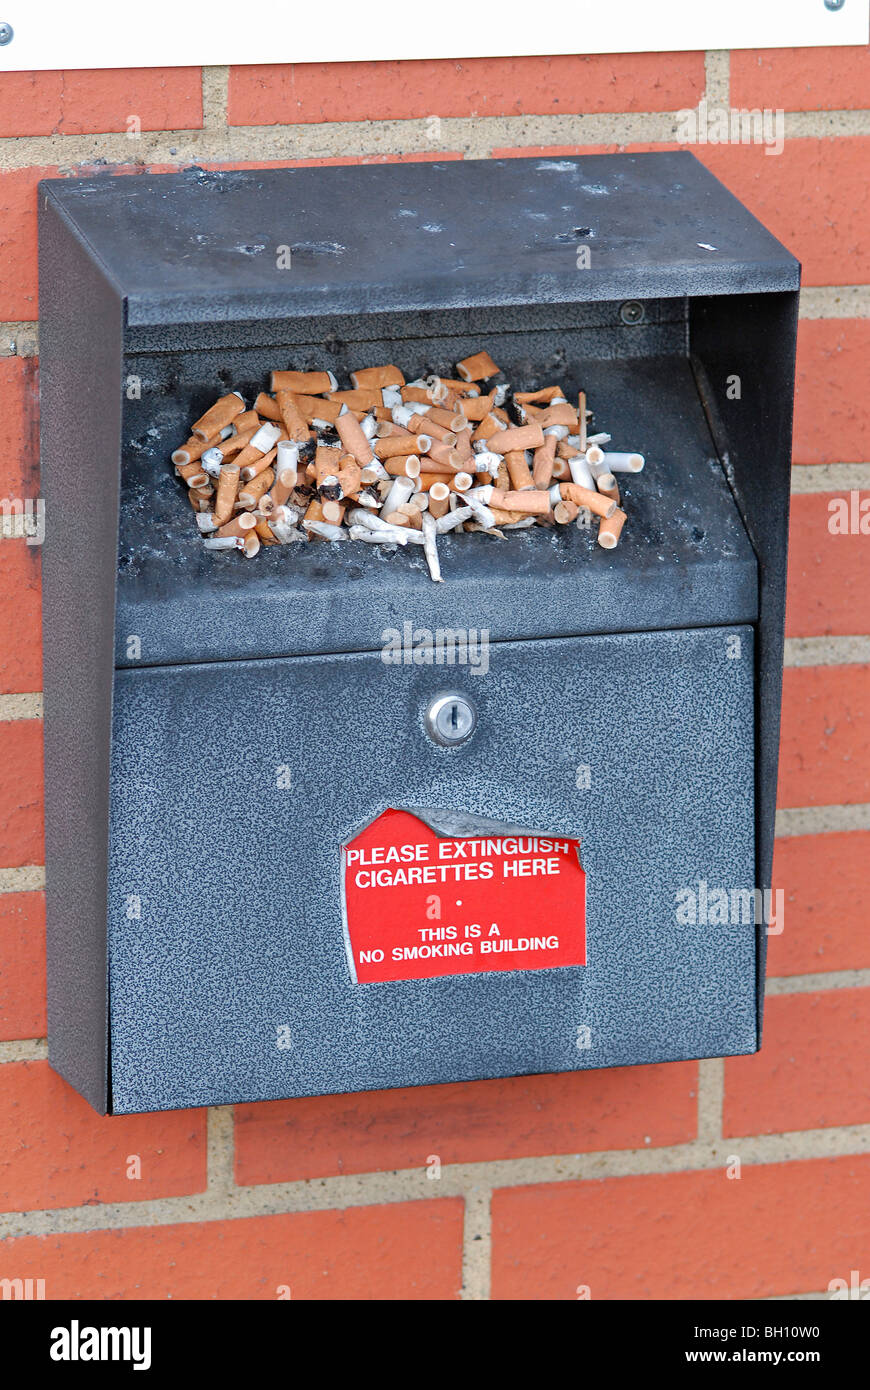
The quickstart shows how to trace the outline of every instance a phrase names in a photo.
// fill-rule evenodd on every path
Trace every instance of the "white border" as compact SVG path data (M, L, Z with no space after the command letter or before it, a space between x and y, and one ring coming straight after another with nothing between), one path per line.
M331 7L262 0L249 11L227 0L152 0L139 4L109 0L0 0L0 19L11 24L15 38L0 50L0 71L286 63L327 63L372 60L495 57L521 54L622 53L866 44L870 38L870 0L845 0L841 10L830 11L823 0L728 0L723 5L696 0L552 0L536 15L525 0L503 0L495 7L454 0L440 0L435 7L413 2L403 8L381 0L335 0Z

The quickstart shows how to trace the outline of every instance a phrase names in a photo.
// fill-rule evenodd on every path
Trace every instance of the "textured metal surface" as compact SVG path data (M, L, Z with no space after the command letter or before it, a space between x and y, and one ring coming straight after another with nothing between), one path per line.
M42 186L74 221L127 299L130 324L197 322L338 313L409 312L435 307L566 302L797 288L797 267L792 257L691 153L673 152L321 168L203 172L111 179L45 181ZM577 270L577 248L589 245L590 267ZM281 247L291 250L291 269L278 268Z
M203 369L199 361L173 366L172 388L161 393L159 379L143 375L143 398L127 405L116 645L117 664L128 665L127 638L139 636L143 664L379 649L383 629L411 618L419 626L487 627L493 640L746 622L757 617L756 563L718 461L686 358L597 361L568 334L559 334L559 360L547 361L556 346L547 335L505 335L487 340L515 384L557 378L572 394L582 384L595 411L595 422L613 433L613 447L638 450L648 458L642 474L620 476L628 518L619 547L608 553L595 544L595 531L569 527L516 532L501 540L476 534L448 536L439 542L445 584L433 585L421 555L401 552L388 559L375 548L347 542L272 547L249 562L238 554L204 550L182 485L174 478L166 456L187 433L191 406L214 395L191 390L190 377ZM404 343L402 360L413 370L439 363L438 344ZM239 380L253 391L273 353L246 353ZM454 361L474 340L453 340Z
M758 840L757 885L764 890L771 883L778 762L790 494L790 467L798 310L798 294L777 294L751 297L737 304L724 298L701 299L693 303L690 327L691 358L716 444L759 562L759 620L757 628L757 673L756 706L758 726L756 775ZM759 937L759 1032L763 1009L766 936Z
M42 467L48 526L43 558L50 1061L101 1111L107 1092L107 837L110 788L116 829L112 875L113 1064L119 1110L188 1103L188 1093L235 1099L317 1090L326 1066L353 1085L387 1084L753 1050L761 1024L764 938L727 943L661 934L662 873L715 874L731 886L769 885L777 757L798 264L689 154L52 181L40 187ZM432 586L416 558L333 557L334 545L306 548L306 573L289 582L276 554L202 573L165 460L196 408L221 386L259 377L281 349L289 366L397 360L447 365L487 337L519 386L547 373L588 390L615 442L647 453L647 472L624 480L631 518L617 551L605 556L584 536L446 537L446 585ZM318 846L371 816L377 797L579 832L622 916L600 895L593 905L608 964L575 971L477 984L480 977L405 986L373 1008L349 998L329 954L297 975L295 920L328 952L335 915ZM482 729L459 749L421 748L390 706L360 705L365 692L426 702L428 670L383 668L374 656L245 663L228 657L377 647L382 628L406 620L425 626L489 626L493 637L543 639L492 647L495 680L470 678L477 701L497 705L501 744L480 758ZM678 629L755 621L755 686L734 696L735 662L702 680L702 657L724 634ZM115 574L120 586L118 637L143 636L143 664L212 658L214 665L121 671L115 775L109 776ZM375 1051L316 1058L318 1009L327 1018L340 997L348 1037L379 1037ZM269 1054L257 994L287 1024L283 978L302 1026L303 1052ZM570 762L607 762L615 748L618 782L577 805L563 775ZM578 1002L607 1025L601 1047L575 1056L560 1031ZM132 874L151 906L175 892L174 918L121 920L117 897ZM268 759L306 769L289 802L273 802ZM293 271L277 276L253 229L295 244ZM125 403L121 446L121 381L141 371L143 400ZM633 631L642 626L674 632L555 641L571 633ZM643 302L644 322L627 326L618 315L622 300ZM334 226L348 229L341 254L315 241ZM502 755L513 728L533 731L533 745ZM226 841L239 874L228 886L216 855ZM428 1027L433 1002L445 1045L433 1056ZM195 1021L224 1030L197 1053ZM636 687L621 676L635 643L640 654ZM271 896L259 888L261 857L274 865ZM576 249L588 235L592 268L577 270ZM118 552L118 474L125 472ZM348 734L344 718L361 707L365 716ZM751 774L755 737L755 864ZM231 933L224 904L240 903ZM492 1028L477 1026L479 999Z
M109 782L109 743L113 674L112 660L120 434L121 302L77 242L66 236L53 209L40 218L40 294L41 486L46 508L46 535L42 553L48 1022L51 1064L99 1110L106 1109L107 1041L106 952L105 928Z
M683 927L675 921L676 891L701 881L730 888L753 886L753 633L743 627L741 658L727 658L729 629L508 644L491 649L488 675L461 674L481 713L478 729L467 743L451 751L435 746L423 732L423 711L444 677L434 668L384 666L377 655L220 664L119 673L115 708L110 924L113 1107L120 1112L749 1052L755 1048L755 936L751 927ZM339 901L339 846L388 804L452 809L582 837L588 884L588 967L353 986L344 950ZM576 789L578 764L592 766L591 788ZM578 1050L577 1029L591 1027L591 1048ZM292 786L279 787L275 770L288 763ZM126 915L131 893L142 900L139 920ZM291 1049L277 1047L277 1028L290 1028Z

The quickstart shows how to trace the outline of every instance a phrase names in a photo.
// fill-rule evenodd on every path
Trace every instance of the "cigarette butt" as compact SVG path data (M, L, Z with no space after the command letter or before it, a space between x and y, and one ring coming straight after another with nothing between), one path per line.
M511 451L540 448L543 444L545 439L540 425L535 424L504 429L490 436L487 442L490 449L503 455Z
M344 496L352 496L358 493L362 485L362 471L358 463L348 456L344 461L338 475L338 481Z
M586 460L583 455L579 454L567 461L571 481L580 486L592 491L596 491L596 480Z
M521 491L505 491L495 488L491 495L491 506L495 509L510 512L519 512L535 515L547 515L550 511L550 499L547 492L530 489L525 489Z
M287 390L295 394L314 396L323 393L337 390L337 380L330 371L313 371L307 372L289 370L285 371L271 371L270 389L274 394L279 390Z
M385 515L384 520L390 525L405 527L410 527L411 524L410 519L405 513L395 510Z
M342 408L342 403L335 400L330 400L323 397L294 393L296 406L309 425L315 420L322 420L328 424L335 424Z
M390 476L400 476L412 479L420 478L421 471L421 462L418 455L407 455L400 457L385 458L384 465L387 472Z
M586 507L592 513L605 518L611 518L617 510L617 502L603 496L596 491L592 491L573 483L563 483L559 485L559 490L562 500L569 500L576 503L581 507Z
M470 473L463 471L459 471L450 477L448 485L451 491L459 493L467 491L474 484L474 478Z
M322 502L322 512L323 520L328 523L334 525L340 525L344 516L346 504L345 501L327 500Z
M358 420L347 410L336 419L336 429L346 451L351 454L358 463L363 466L369 463L374 457L373 449Z
M597 480L597 490L603 495L615 501L618 507L620 503L620 494L617 482L614 476L608 472L599 476Z
M265 392L261 392L255 400L253 409L259 416L276 422L282 419L280 410L275 400Z
M407 384L402 387L398 393L400 403L413 403L431 406L433 401L433 394L431 388L421 385ZM391 400L393 393L389 393Z
M374 409L383 403L381 391L367 388L358 390L344 391L332 391L328 393L328 400L354 411L366 412Z
M342 455L340 450L331 446L317 445L314 464L314 475L317 486L322 487L328 477L336 478L341 466L341 459Z
M501 432L501 424L490 410L483 418L472 433L472 441L475 443L482 441L487 442L495 435Z
M535 403L542 403L547 404L555 398L564 396L564 391L560 386L553 385L536 390L525 392L514 392L514 400L520 404Z
M552 479L555 460L555 452L557 441L555 434L546 434L544 444L534 452L533 479L535 488L540 490L549 488Z
M223 466L217 484L217 495L214 512L218 527L227 522L232 515L240 484L240 470L237 464Z
M209 536L204 538L203 543L203 548L211 550L239 549L244 547L244 542L241 537L227 537Z
M428 446L422 451L435 461L456 471L462 467L462 461L451 447L439 441L429 438ZM428 437L421 435L416 436L422 442Z
M262 544L267 545L279 544L278 539L273 532L269 523L265 518L261 517L256 521L255 531Z
M495 404L495 393L474 397L463 397L459 402L460 411L465 419L470 422L481 422L491 411Z
M422 529L422 510L411 501L400 505L399 512L407 517L411 527L418 530Z
M390 458L413 453L420 453L425 452L420 445L425 444L428 437L424 435L415 435L409 432L405 432L377 439L374 443L374 452L379 460L384 461Z
M236 456L248 446L259 430L260 426L256 425L220 441L206 452L210 454L214 453L224 460L236 454Z
M450 487L442 481L434 481L428 490L429 500L429 513L436 518L442 516L449 510Z
M248 511L256 507L261 497L270 489L275 478L274 469L268 466L266 470L244 484L244 489L238 492L237 504Z
M498 489L505 492L509 491L511 487L509 474L506 463L502 460L496 470L495 484Z
M536 415L536 422L543 430L555 426L564 426L572 429L576 428L578 423L577 412L566 402L554 403Z
M281 419L290 441L303 442L309 438L309 430L307 422L299 408L294 394L290 391L282 389L276 392L276 401Z
M534 486L532 474L528 466L525 450L509 450L504 457L508 472L512 490L519 491Z
M604 452L602 461L611 473L625 472L630 473L637 473L643 470L645 461L643 455L635 453Z
M465 358L457 363L457 373L462 380L469 383L483 380L498 374L499 369L489 354L484 350Z
M467 464L473 457L471 434L469 430L464 429L455 434L455 440L452 446L454 453L458 459Z
M313 498L310 502L304 514L303 522L320 521L324 520L321 502L318 498Z
M239 394L233 392L218 399L194 424L191 428L192 435L203 440L210 440L247 408Z
M218 537L233 536L243 536L250 530L256 528L257 520L250 511L236 515L228 522L216 528Z
M553 509L554 518L557 524L564 525L569 523L576 518L580 510L579 504L569 500L560 500Z
M202 453L218 441L216 436L209 440L195 436L191 436L184 445L173 451L169 458L179 471L184 467L192 464L201 457Z
M403 387L405 383L405 377L399 368L391 363L386 365L364 368L359 368L349 374L352 385L355 389L366 388L380 389L391 386Z
M604 466L604 454L600 447L596 445L592 445L586 449L586 457L588 465Z
M382 485L385 489L382 505L382 514L385 518L391 513L397 510L402 503L408 502L416 489L414 481L405 477L396 477L387 484Z
M551 480L563 481L570 479L569 463L565 460L557 457L553 464L551 476Z
M626 513L618 508L611 517L603 519L599 525L597 541L599 545L606 549L613 549L617 544L626 519Z
M244 540L243 547L243 552L246 558L252 558L257 555L261 547L260 539L255 530L249 532Z
M191 487L191 480L204 475L203 465L198 457L197 459L187 463L176 466L176 471L181 478Z
M468 427L468 422L462 412L458 412L436 406L432 406L426 413L428 420L438 423L454 433L458 433Z

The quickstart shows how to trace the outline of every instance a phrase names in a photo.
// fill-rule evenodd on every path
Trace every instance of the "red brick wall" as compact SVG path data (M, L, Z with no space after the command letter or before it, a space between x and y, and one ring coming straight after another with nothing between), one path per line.
M48 1069L45 1043L38 549L19 537L0 540L0 1237L0 1277L45 1278L47 1297L384 1298L592 1298L825 1296L830 1280L868 1269L870 1106L867 1087L870 1009L870 535L830 534L828 505L834 497L870 498L870 239L865 202L870 160L870 56L864 48L822 51L572 57L228 69L0 75L0 496L38 496L35 182L46 173L93 173L96 160L123 174L193 162L220 165L493 156L535 151L674 147L679 110L696 105L785 108L785 150L773 157L756 145L696 146L696 152L804 261L776 883L786 891L785 933L771 942L766 1041L760 1056L104 1120Z

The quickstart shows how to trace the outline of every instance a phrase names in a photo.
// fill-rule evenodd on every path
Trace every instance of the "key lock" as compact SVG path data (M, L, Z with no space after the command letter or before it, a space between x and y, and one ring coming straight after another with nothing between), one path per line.
M450 747L456 746L466 741L474 731L477 721L477 713L471 701L464 695L452 691L439 696L432 701L426 713L425 722L427 732L432 739L441 746Z

